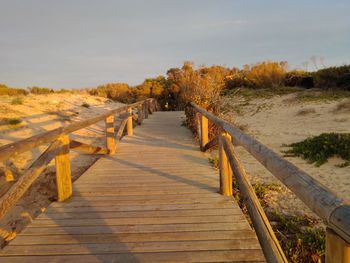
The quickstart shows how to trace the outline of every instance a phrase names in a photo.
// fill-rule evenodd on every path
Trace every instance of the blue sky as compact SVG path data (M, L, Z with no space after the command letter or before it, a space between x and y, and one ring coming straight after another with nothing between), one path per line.
M325 66L338 65L350 62L350 0L295 0L291 1L253 0L138 0L124 0L0 0L0 82L14 87L40 86L57 88L90 87L110 82L126 82L130 84L137 84L142 82L144 78L165 74L168 68L181 66L185 60L190 60L199 65L223 64L230 67L243 65L265 60L286 60L294 67L299 67L312 56L324 57Z

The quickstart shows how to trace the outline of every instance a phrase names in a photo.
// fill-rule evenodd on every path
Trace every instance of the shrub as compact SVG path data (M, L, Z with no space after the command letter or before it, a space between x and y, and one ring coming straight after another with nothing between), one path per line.
M125 103L133 102L133 96L128 84L122 83L109 83L109 84L98 86L97 88L93 89L92 89L88 92L92 95L103 97L118 101Z
M315 81L316 87L323 89L338 88L344 89L350 91L350 65L343 65L345 66L335 67L331 67L319 70L313 73L313 74Z
M295 70L287 72L286 73L284 79L284 85L290 87L297 87L310 88L314 87L314 80L311 74L311 73L299 70Z
M306 139L300 142L294 143L286 146L293 148L284 152L286 156L298 156L303 158L309 161L309 163L314 163L319 166L327 162L328 158L335 156L339 156L347 162L339 166L345 166L349 164L350 160L350 133L323 133L323 134Z
M13 125L14 126L19 124L23 121L19 118L9 118L8 120L7 118L7 122L9 125Z
M81 106L86 108L90 108L90 104L89 104L85 102L84 103L83 102Z
M22 89L20 89L10 88L3 84L0 84L0 95L16 96L17 95L26 95L29 93L26 90Z
M285 73L286 75L288 65L287 62L272 62L268 61L266 62L262 62L251 65L245 65L243 69L243 73L253 88L276 88L282 86L284 81Z
M29 89L30 93L35 94L45 94L54 93L54 90L53 89L45 88L38 87L34 86L35 87L30 87Z
M23 99L20 97L16 97L12 99L11 104L14 105L22 105L23 103Z

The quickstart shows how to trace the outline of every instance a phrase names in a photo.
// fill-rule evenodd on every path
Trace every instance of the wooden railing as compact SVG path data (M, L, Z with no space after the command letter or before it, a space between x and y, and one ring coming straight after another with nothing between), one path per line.
M243 147L264 166L310 208L314 212L323 220L327 227L326 232L326 262L334 262L338 263L350 262L350 206L348 202L340 198L334 193L326 187L306 173L233 125L223 120L201 108L192 102L191 105L198 116L198 131L200 139L200 144L202 151L205 151L218 143L219 147L220 191L223 195L232 196L232 175L234 175L244 202L247 206L247 208L266 258L270 262L288 262L273 231L271 226L247 177L243 166L239 159L232 141ZM221 134L209 142L208 137L208 120L213 123L221 129Z
M61 202L71 197L72 193L72 186L71 171L69 153L70 149L92 154L108 154L112 155L116 153L117 147L116 139L121 140L126 126L128 136L133 135L133 120L141 125L143 119L148 117L148 114L158 110L158 105L155 99L148 99L122 107L108 111L96 117L78 122L49 131L0 147L0 162L4 161L13 156L30 150L44 144L50 144L46 150L40 155L11 187L0 199L0 219L12 208L31 185L45 169L48 164L55 158L57 191L57 199ZM98 147L69 139L69 134L76 131L101 121L105 121L106 129L106 147ZM127 113L120 126L116 133L114 122L116 114ZM137 108L137 115L133 115L133 108Z

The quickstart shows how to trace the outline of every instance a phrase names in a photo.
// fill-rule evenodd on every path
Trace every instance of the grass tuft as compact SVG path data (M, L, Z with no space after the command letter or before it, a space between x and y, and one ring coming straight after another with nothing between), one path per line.
M19 118L9 118L11 119L7 119L7 123L10 125L13 125L14 126L19 124L23 121Z

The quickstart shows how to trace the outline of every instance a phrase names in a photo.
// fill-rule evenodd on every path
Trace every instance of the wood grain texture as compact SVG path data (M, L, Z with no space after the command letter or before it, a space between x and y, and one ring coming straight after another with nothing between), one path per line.
M115 120L114 115L109 115L111 116L106 117L105 121L106 131L106 146L108 150L110 155L114 155L116 152L116 144L115 137L114 120Z
M0 261L11 262L165 262L228 262L241 261L261 262L265 260L255 233L251 228L239 207L232 197L226 197L219 194L219 175L209 164L207 158L194 143L190 131L181 125L183 112L154 112L134 132L134 136L126 136L118 146L118 154L101 158L80 177L73 185L73 197L64 203L55 202L12 242L0 252Z
M70 198L72 194L72 186L71 171L69 151L70 147L69 139L68 135L63 135L56 139L62 143L62 145L58 153L55 158L56 174L57 195L57 199L60 203Z

